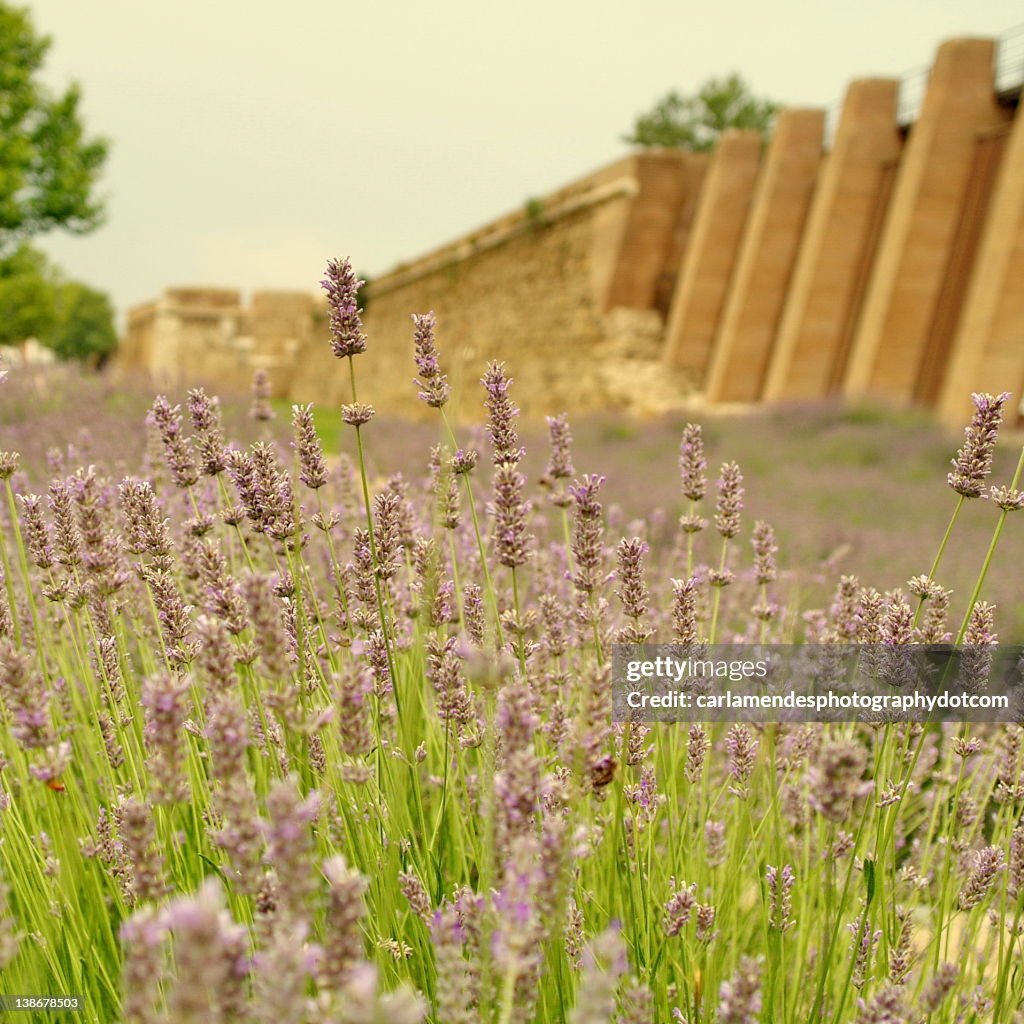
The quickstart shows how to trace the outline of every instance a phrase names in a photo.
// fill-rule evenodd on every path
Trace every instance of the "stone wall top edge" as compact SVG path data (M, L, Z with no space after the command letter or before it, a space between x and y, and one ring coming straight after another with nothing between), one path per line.
M403 261L367 285L367 293L370 297L393 289L410 277L416 279L453 259L458 260L475 254L482 248L488 248L495 239L502 239L529 224L532 216L541 215L552 221L577 210L574 202L599 189L628 180L635 182L638 176L638 166L641 161L660 162L673 161L684 167L691 155L664 147L632 152L568 183L546 194L528 199L520 206L442 245L408 261ZM536 213L530 213L534 203Z
M126 312L126 320L130 324L149 319L155 316L157 309L157 304L156 300L149 300L128 308Z
M241 304L241 294L240 289L213 285L191 284L166 287L163 292L163 297L178 305L211 306L236 306Z

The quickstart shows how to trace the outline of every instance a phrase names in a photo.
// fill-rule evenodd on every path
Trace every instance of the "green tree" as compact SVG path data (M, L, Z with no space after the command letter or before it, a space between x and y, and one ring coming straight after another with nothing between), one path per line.
M80 282L70 281L58 286L55 295L55 321L50 335L44 340L61 358L86 360L102 364L117 346L117 335L114 323L114 311L107 295Z
M80 282L65 279L59 270L38 250L24 244L0 264L0 344L17 344L28 338L34 338L55 351L58 356L101 363L116 348L117 340L113 309L106 295Z
M58 228L79 235L99 227L104 215L103 201L96 196L96 184L109 147L104 139L87 137L80 115L81 92L77 84L72 84L63 94L55 95L40 81L39 73L51 39L37 34L26 9L0 2L0 260L28 239Z
M779 108L775 102L755 97L744 80L734 73L724 78L713 78L704 83L695 95L689 96L672 91L661 98L646 112L638 115L631 132L622 138L630 145L675 147L697 152L706 152L713 149L721 132L728 128L746 129L769 133Z
M16 344L28 338L35 338L41 341L51 335L56 321L55 283L56 270L41 252L23 244L12 254L0 262L0 344Z

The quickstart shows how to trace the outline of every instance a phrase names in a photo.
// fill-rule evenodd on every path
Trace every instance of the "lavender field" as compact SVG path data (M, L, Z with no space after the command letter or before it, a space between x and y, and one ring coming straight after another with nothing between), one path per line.
M415 426L374 416L374 340L363 335L350 265L332 261L324 283L331 310L331 345L353 394L342 410L281 409L258 378L251 401L219 401L202 389L167 397L61 370L0 381L0 719L0 996L80 996L79 1016L38 1009L10 1019L157 1022L435 1022L920 1023L1024 1021L1024 753L1021 726L874 721L821 725L612 723L609 664L620 643L992 644L1024 639L1022 441L1002 430L1010 395L979 395L964 437L951 440L917 417L868 409L805 408L697 423L549 419L544 431L518 423L513 366L481 365L479 429L448 422L443 325L416 315L409 334L410 403L424 402L433 421Z

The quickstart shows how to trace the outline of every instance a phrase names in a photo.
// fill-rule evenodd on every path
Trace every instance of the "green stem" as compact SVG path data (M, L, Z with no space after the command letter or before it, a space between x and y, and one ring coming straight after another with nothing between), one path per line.
M709 637L709 644L715 643L720 604L721 598L722 586L715 586L715 590L711 623ZM719 573L724 574L729 541L728 538L723 538L719 567Z
M492 608L495 623L497 640L499 649L504 646L504 641L496 595L488 564L473 493L468 474L462 474L464 478L467 500L469 507L486 587ZM457 451L458 444L443 407L440 413L451 442Z
M985 581L1008 514L1008 510L1002 509L980 572L971 595L962 623L955 642L959 646L962 642ZM1011 488L1016 489L1024 471L1024 447L1021 454L1011 482Z

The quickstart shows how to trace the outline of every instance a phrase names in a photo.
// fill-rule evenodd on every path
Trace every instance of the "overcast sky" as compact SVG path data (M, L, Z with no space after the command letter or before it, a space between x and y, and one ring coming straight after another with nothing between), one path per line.
M357 267L376 275L626 153L621 137L637 114L669 89L693 90L709 77L738 70L758 93L790 105L830 106L855 76L894 75L929 64L938 42L956 35L995 35L1022 22L1020 0L933 0L685 2L681 0L518 0L511 2L341 0L202 0L36 0L29 4L38 28L54 36L45 76L55 86L81 82L88 127L113 142L101 189L108 196L108 224L86 239L51 237L43 246L67 271L111 293L121 311L170 285L197 283L314 290L328 257L350 255Z

